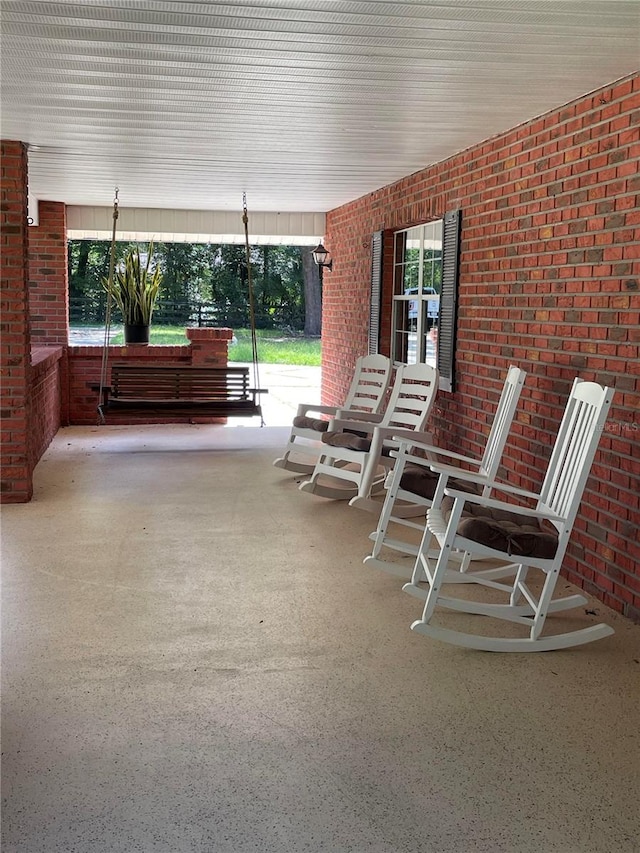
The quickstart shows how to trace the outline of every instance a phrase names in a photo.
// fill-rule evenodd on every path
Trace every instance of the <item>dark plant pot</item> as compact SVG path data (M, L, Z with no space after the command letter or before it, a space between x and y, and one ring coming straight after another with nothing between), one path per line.
M145 345L149 344L149 325L137 324L124 324L124 334L125 344L132 344Z

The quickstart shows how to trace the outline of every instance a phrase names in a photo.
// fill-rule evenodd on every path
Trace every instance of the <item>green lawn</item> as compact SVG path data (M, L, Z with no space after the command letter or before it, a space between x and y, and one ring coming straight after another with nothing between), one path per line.
M282 332L275 330L257 330L258 361L267 364L287 364L309 366L321 366L321 344L319 338L285 337ZM184 327L157 326L152 325L150 331L150 344L185 345L189 343L184 333ZM229 345L229 362L252 362L252 350L250 329L233 330L238 342ZM111 338L112 345L120 345L124 343L123 332Z

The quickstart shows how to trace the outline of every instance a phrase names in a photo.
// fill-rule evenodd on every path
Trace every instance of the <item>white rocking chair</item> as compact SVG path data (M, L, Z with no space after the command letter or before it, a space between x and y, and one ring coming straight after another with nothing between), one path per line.
M322 435L329 427L329 419L322 419L319 415L329 415L333 417L356 417L369 414L377 414L382 410L392 374L392 362L384 355L368 355L357 359L353 377L349 391L342 407L301 403L298 407L283 456L273 461L273 466L299 473L312 474L321 449L320 443Z
M489 490L482 485L495 479L526 376L526 372L511 365L506 377L483 455L480 460L452 452L408 438L400 442L395 465L387 477L386 494L376 530L369 536L374 542L372 553L364 559L364 564L408 580L411 576L411 569L400 563L390 562L380 557L383 548L416 557L419 545L389 536L389 526L393 524L422 533L425 529L427 508L431 506L440 477L456 488L468 489L484 494ZM426 458L416 456L416 450L425 454ZM435 462L439 462L437 470L431 469ZM464 573L458 572L459 578L464 579ZM419 515L420 521L410 520Z
M311 478L300 485L300 490L331 499L344 500L357 498L359 507L378 511L381 505L370 496L383 488L386 470L393 466L394 461L389 452L397 448L400 439L417 435L426 441L432 440L430 435L421 433L428 419L437 392L438 378L437 369L427 364L399 365L388 404L382 417L373 415L358 420L337 418L332 420L328 431L323 437L324 449L316 464Z
M410 626L413 630L444 642L479 650L523 652L559 649L587 643L612 634L614 629L602 623L542 637L547 616L586 604L588 600L579 594L554 599L553 595L577 512L614 393L613 389L575 379L540 493L536 494L501 484L495 484L495 489L523 500L535 501L535 507L531 508L449 488L438 488L432 506L427 513L427 525L416 563L413 580L402 589L426 600L422 617ZM512 563L513 583L501 583L482 576L474 576L475 583L464 586L467 591L485 587L506 594L508 603L494 603L450 597L442 594L441 587L446 582L449 558L454 551ZM432 624L436 605L452 610L519 624L527 627L528 637L511 637L466 633ZM530 570L540 570L542 583L539 591L535 592L527 581ZM440 551L434 568L430 553L430 537L437 539ZM427 580L428 589L418 586L422 580ZM450 500L440 500L443 492Z

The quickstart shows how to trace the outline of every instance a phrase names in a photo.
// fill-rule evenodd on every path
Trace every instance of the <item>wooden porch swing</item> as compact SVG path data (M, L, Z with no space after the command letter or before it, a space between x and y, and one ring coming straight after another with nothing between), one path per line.
M261 427L264 421L258 395L269 392L259 387L258 359L253 290L251 271L246 194L243 194L243 210L251 334L254 387L250 387L249 367L236 365L206 366L136 363L114 363L111 368L111 383L107 385L109 338L111 319L111 289L109 287L106 310L105 331L97 411L99 424L105 424L108 413L126 413L159 416L167 415L209 417L261 417ZM110 285L114 276L116 232L118 213L118 188L115 190L109 278Z

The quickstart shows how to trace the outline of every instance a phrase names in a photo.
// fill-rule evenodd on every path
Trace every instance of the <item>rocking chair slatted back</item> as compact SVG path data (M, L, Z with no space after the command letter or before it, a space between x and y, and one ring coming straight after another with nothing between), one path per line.
M427 508L431 506L437 488L443 489L451 476L458 482L472 475L478 491L495 479L527 373L512 364L508 370L482 458L478 460L409 438L400 442L396 463L386 482L386 494L376 529L370 536L374 543L372 553L363 560L366 565L406 579L411 576L411 569L404 563L393 562L381 556L383 549L413 555L417 554L417 544L389 534L389 528L394 524L394 531L409 530L424 532ZM442 466L441 470L431 467L437 462Z
M496 477L504 448L513 420L515 412L526 377L526 372L512 365L509 369L488 438L479 468L480 473L492 478Z
M326 446L317 461L310 478L299 485L300 490L331 499L349 500L352 505L371 511L379 511L381 505L372 499L372 495L382 490L384 482L384 471L394 466L394 459L391 454L401 439L424 429L436 397L438 385L438 373L435 367L423 363L410 365L401 365L397 368L393 387L382 418L358 420L356 412L347 416L339 415L333 421L322 439Z
M302 403L298 404L297 413L283 455L272 462L274 466L298 473L311 474L320 452L318 443L329 425L328 417L345 416L361 417L365 415L377 415L383 407L391 378L392 366L390 359L382 355L376 354L361 357L357 359L353 378L346 398L342 407Z
M381 422L379 426L385 428L393 428L413 430L420 430L424 425L434 399L437 388L437 375L435 368L431 368L433 375L428 386L433 392L425 395L425 368L429 367L423 364L404 365L398 372L394 385Z
M613 389L575 379L541 489L537 495L509 485L495 484L496 489L521 501L517 504L448 488L444 491L453 504L447 513L436 497L427 514L427 528L418 553L411 583L402 589L425 600L422 618L411 625L415 631L453 644L492 651L537 651L565 648L590 642L613 633L607 624L592 624L560 634L542 636L547 615L586 605L589 600L578 594L553 599L553 594L560 572L575 519L614 394ZM472 571L468 573L472 587L487 587L507 595L506 604L456 598L443 594L441 588L447 582L448 560L456 551L477 557L502 560L514 578L510 583L502 583ZM529 630L529 637L508 637L466 633L432 624L436 605L452 610L485 616L526 626ZM528 574L535 570L542 572L543 581L539 593L528 582ZM437 558L431 558L433 539L441 546ZM530 506L531 499L537 499L535 509ZM428 590L419 585L427 580Z
M391 363L387 357L377 354L358 358L355 369L352 383L344 403L340 409L374 413L379 412L383 405L386 392L388 388L391 376Z
M576 495L582 495L589 473L590 465L601 436L601 413L598 408L606 398L607 389L595 384L576 379L572 390L558 435L556 439L545 479L541 488L538 509L563 518L563 527L572 526L579 506Z

